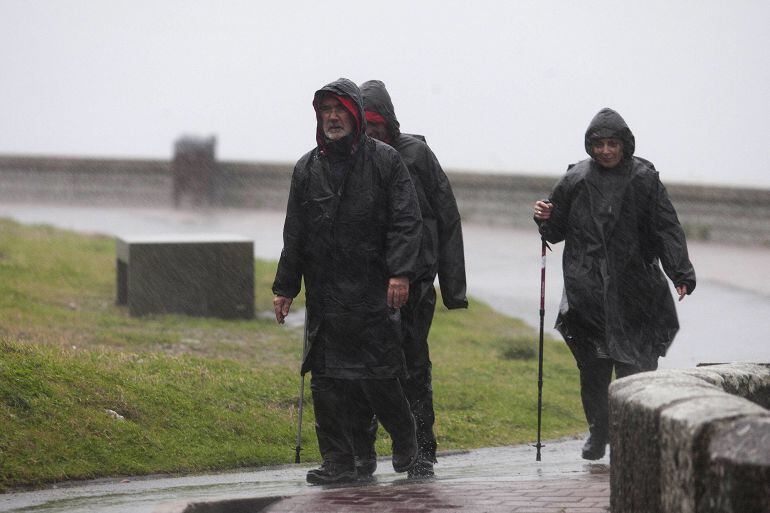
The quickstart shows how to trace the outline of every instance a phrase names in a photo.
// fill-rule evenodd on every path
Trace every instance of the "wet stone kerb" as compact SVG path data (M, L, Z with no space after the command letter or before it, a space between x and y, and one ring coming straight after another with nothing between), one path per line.
M694 369L647 372L616 381L610 386L611 450L611 510L615 513L646 512L676 513L705 512L770 512L770 364L741 363L704 366Z

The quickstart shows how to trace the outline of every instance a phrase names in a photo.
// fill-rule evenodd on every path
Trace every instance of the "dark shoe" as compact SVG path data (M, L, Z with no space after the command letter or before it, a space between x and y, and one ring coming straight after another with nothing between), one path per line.
M359 482L360 481L367 481L372 479L377 467L377 462L376 458L365 459L363 460L356 457L355 467Z
M588 460L597 460L602 458L605 454L606 446L608 442L606 437L597 436L590 433L582 449L582 458Z
M307 483L320 485L338 483L354 482L357 478L355 468L351 466L343 465L332 462L325 461L320 468L308 471L306 477Z
M421 479L434 477L433 462L428 460L423 459L419 459L416 463L412 468L408 470L408 477L411 479Z

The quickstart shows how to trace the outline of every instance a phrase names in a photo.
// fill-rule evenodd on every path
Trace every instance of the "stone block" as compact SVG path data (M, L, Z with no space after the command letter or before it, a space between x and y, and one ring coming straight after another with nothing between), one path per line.
M703 476L708 461L708 439L711 426L718 422L753 415L762 415L766 410L749 401L714 388L711 392L669 406L661 411L660 420L661 487L662 507L661 511L667 512L688 513L698 511L696 506L703 492Z
M707 460L704 466L704 477L698 503L698 511L712 513L761 513L770 512L770 416L761 416L736 419L720 423L713 428L708 445Z
M188 236L164 236L116 238L117 304L127 304L132 317L150 314L183 314L187 315L250 319L254 317L254 258L253 241L238 236L206 235Z
M664 511L661 501L661 492L664 485L662 470L661 412L668 406L710 394L715 395L720 394L711 385L695 377L662 371L639 374L618 380L611 385L610 402L610 472L612 512Z
M672 370L644 373L618 380L610 386L611 506L614 513L646 511L665 512L768 511L760 496L766 497L770 438L766 433L770 414L764 406L770 394L770 366L759 364L730 364L683 370ZM724 509L735 504L741 505L735 509ZM755 494L747 494L748 488L755 489ZM749 487L743 483L756 483Z
M770 409L770 364L748 363L737 363L726 365L717 365L705 367L699 367L694 371L702 373L710 371L718 373L722 379L721 385L725 392L745 398L766 409Z

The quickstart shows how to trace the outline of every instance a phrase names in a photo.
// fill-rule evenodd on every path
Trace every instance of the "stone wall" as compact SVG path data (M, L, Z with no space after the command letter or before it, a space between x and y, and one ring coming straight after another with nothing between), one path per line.
M0 201L9 201L48 203L136 206L141 205L172 205L172 184L169 161L155 160L100 159L94 158L63 158L12 156L0 156Z
M616 381L610 386L611 509L614 513L649 512L672 513L766 513L770 511L770 384L770 364L724 364L685 370L669 370L643 373Z
M13 156L0 156L0 201L11 201L133 206L174 206L174 182L169 161L116 159ZM691 239L747 244L770 245L770 189L758 189L666 184L684 227ZM499 225L532 228L531 207L535 199L546 196L559 177L489 174L447 170L464 220ZM217 163L209 192L210 204L215 207L285 209L292 167L283 163L255 163L222 161ZM183 197L181 203L184 208L189 204Z

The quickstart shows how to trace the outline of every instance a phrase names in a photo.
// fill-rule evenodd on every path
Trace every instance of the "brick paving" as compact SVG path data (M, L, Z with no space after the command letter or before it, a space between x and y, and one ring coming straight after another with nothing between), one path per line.
M44 510L48 513L256 513L407 513L489 512L494 513L608 513L610 455L592 463L579 458L582 440L577 439L548 440L543 448L542 461L536 461L534 448L529 445L498 447L440 453L434 480L412 481L393 471L388 457L379 458L374 482L359 485L330 487L308 485L305 480L306 472L318 464L286 465L238 472L192 476L163 476L123 479L105 479L35 491L0 494L0 512Z
M315 493L302 494L283 499L261 510L266 513L448 513L462 512L517 513L607 513L609 509L609 473L589 473L562 479L543 479L532 481L489 481L455 482L438 481L410 482L405 480L379 485L328 489Z
M375 482L364 485L341 487L327 487L307 486L302 490L273 503L261 511L271 513L444 513L452 512L493 513L608 513L610 504L609 455L592 463L579 457L582 440L571 440L550 441L543 451L543 462L535 462L532 446L503 447L482 449L440 457L436 470L436 478L423 481L412 481L392 472L386 459L381 459Z

